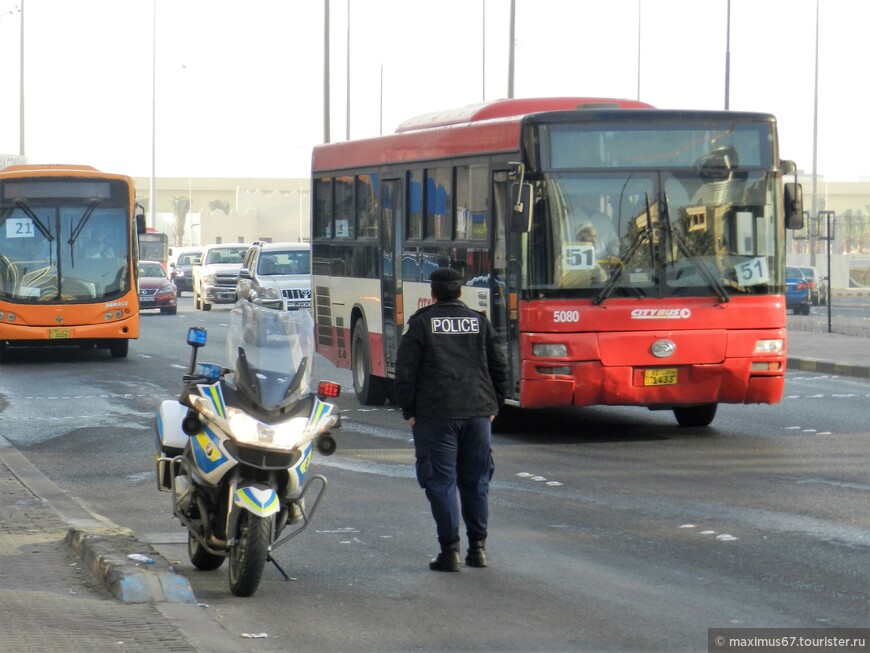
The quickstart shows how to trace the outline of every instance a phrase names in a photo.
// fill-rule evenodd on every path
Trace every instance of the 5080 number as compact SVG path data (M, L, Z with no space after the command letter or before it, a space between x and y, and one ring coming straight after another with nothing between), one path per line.
M580 318L579 310L563 310L561 311L554 311L553 318L555 323L568 323L579 322Z

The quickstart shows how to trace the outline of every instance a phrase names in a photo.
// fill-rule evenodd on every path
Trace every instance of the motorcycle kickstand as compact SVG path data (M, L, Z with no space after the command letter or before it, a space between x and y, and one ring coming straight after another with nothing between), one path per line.
M281 574L284 577L285 581L289 581L290 578L277 561L269 553L266 557L267 561L272 563Z

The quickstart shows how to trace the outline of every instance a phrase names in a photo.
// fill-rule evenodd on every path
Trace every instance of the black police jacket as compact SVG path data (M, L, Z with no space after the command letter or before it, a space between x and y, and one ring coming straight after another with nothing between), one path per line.
M437 302L416 312L409 320L398 350L395 385L397 398L405 419L427 417L463 418L495 415L504 401L506 381L506 363L493 328L484 315L469 308L459 300Z

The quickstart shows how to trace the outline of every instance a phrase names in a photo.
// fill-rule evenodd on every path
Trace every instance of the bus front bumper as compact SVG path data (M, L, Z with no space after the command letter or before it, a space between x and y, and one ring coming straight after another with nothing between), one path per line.
M524 362L520 393L520 405L529 408L564 406L623 405L666 407L716 403L750 404L755 403L777 404L782 398L785 374L785 359L730 358L720 363L648 367L617 366L611 368L596 361L577 362L550 367L534 362Z

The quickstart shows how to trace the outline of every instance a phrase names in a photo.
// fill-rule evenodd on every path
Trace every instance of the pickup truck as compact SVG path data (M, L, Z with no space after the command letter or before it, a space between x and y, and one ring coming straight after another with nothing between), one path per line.
M249 245L243 244L215 244L205 246L198 262L194 261L192 269L194 305L197 310L210 311L213 304L231 304L236 302L236 288L243 261Z

